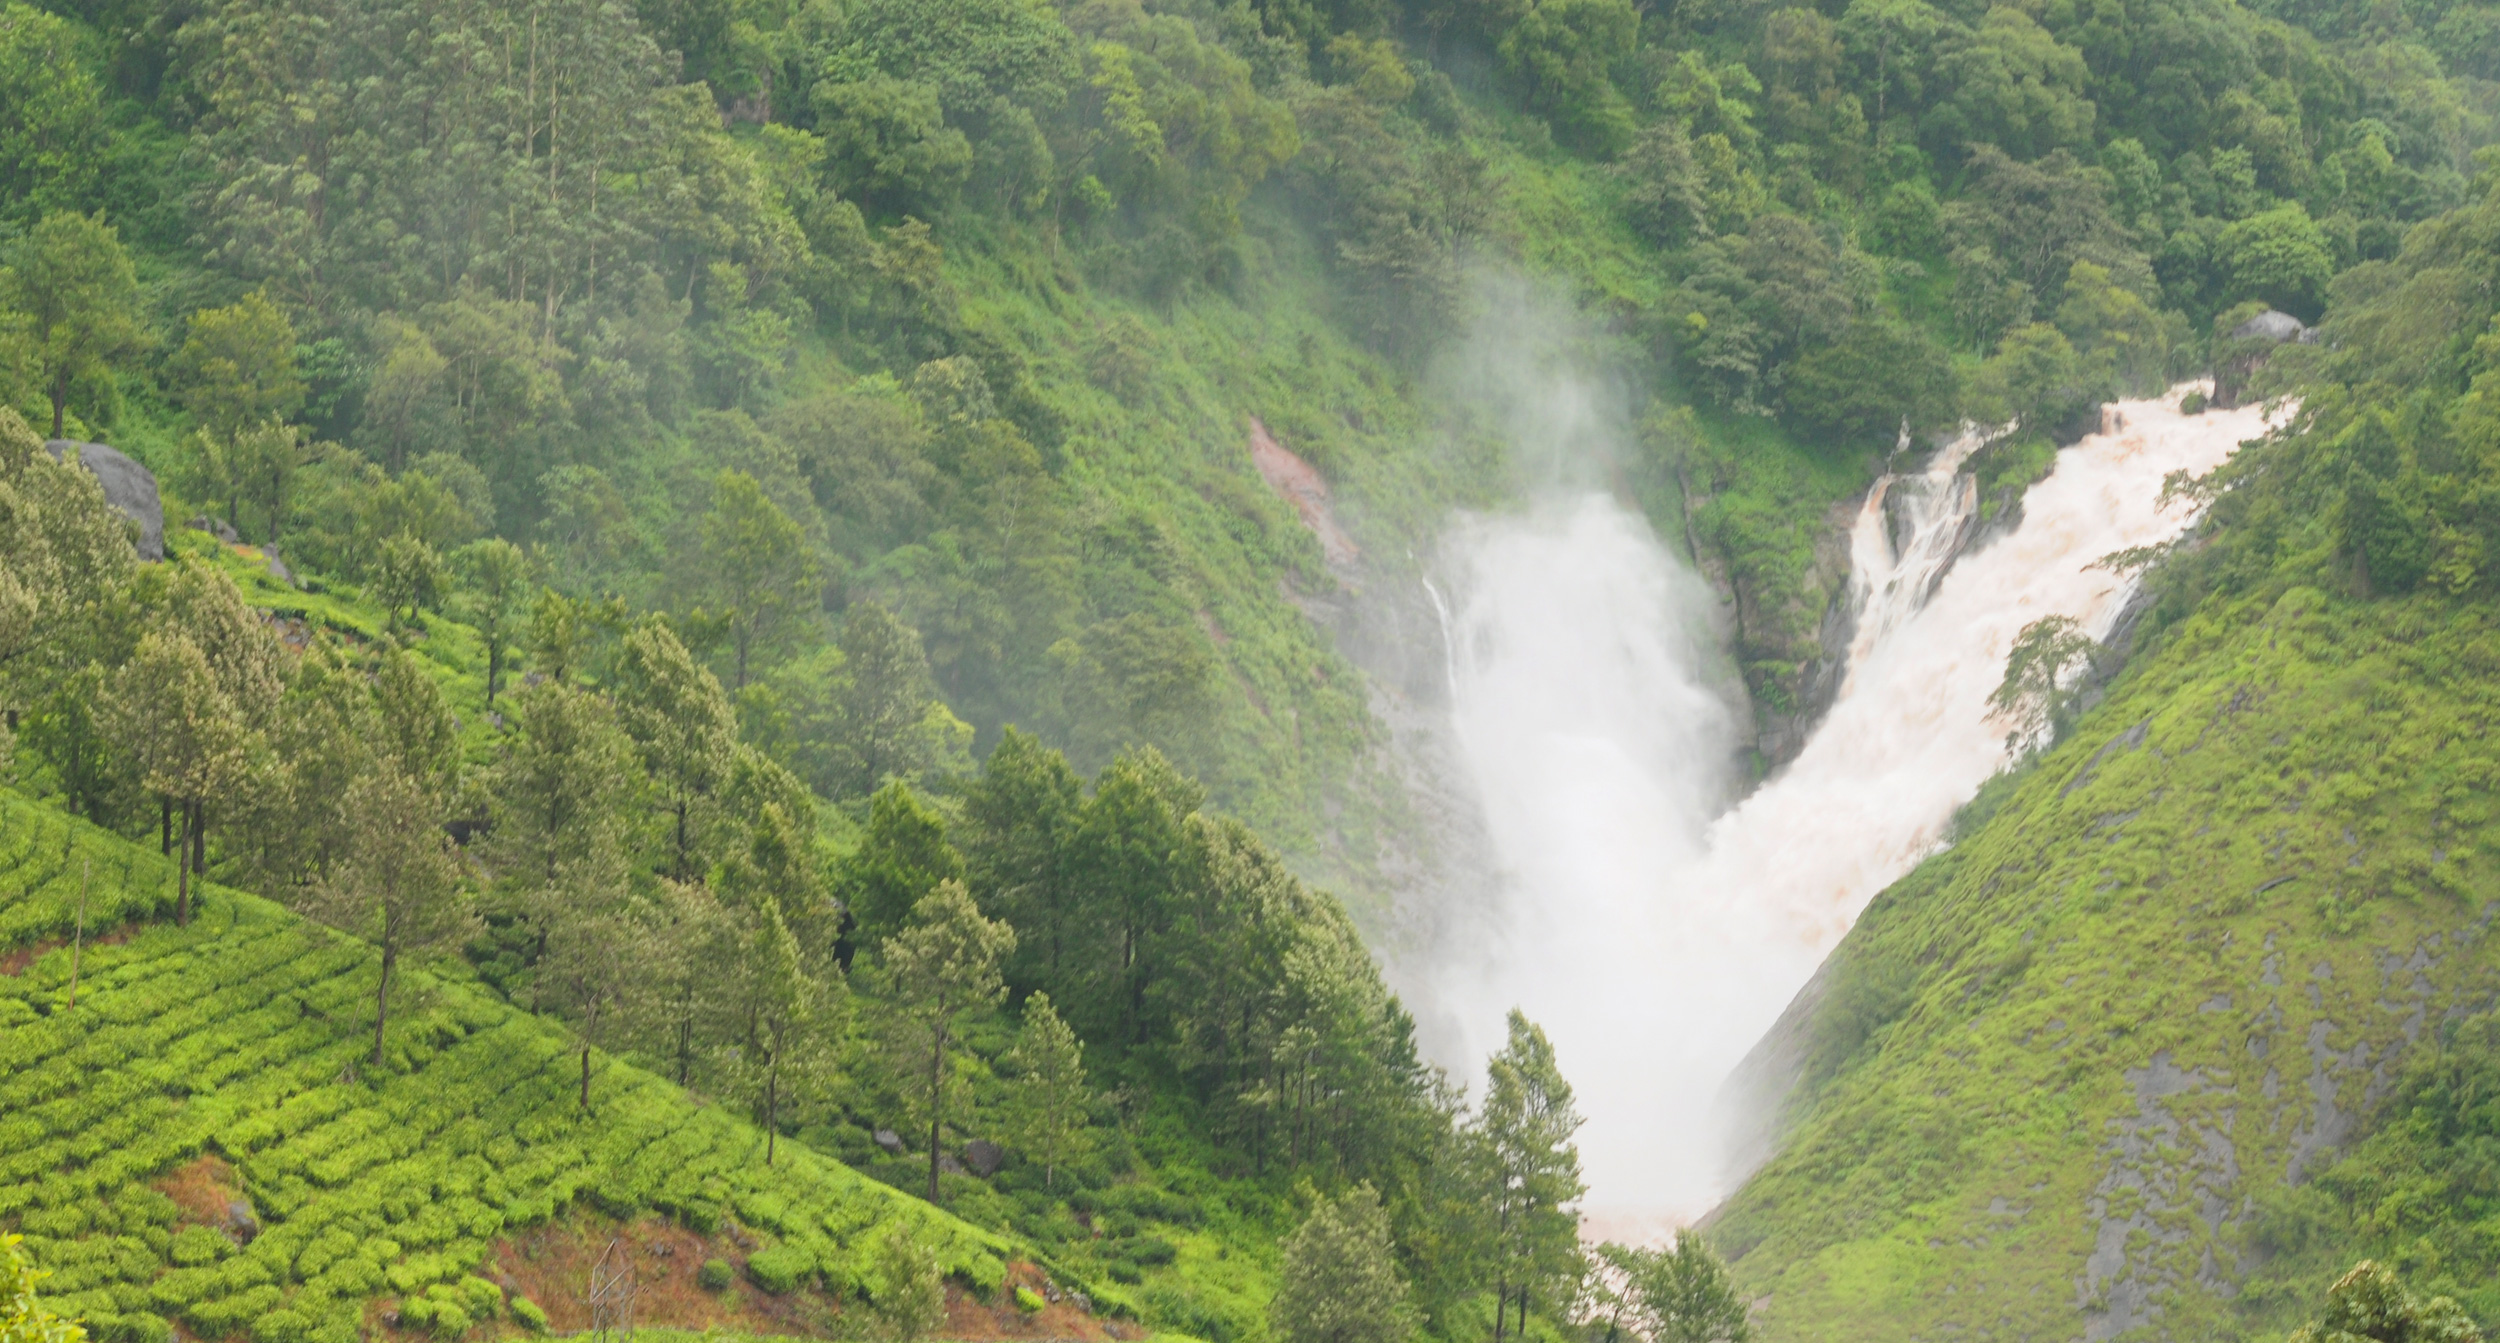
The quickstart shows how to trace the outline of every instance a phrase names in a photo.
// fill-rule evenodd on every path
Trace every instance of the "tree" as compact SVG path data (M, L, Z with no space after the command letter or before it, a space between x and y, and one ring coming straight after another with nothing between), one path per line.
M1362 1182L1336 1200L1320 1198L1300 1227L1284 1243L1279 1285L1270 1306L1271 1327L1280 1343L1401 1343L1413 1333L1415 1324L1399 1268L1388 1215L1372 1185Z
M179 810L183 826L178 847L177 924L187 925L190 913L190 880L204 805L239 781L246 768L247 731L233 701L219 685L201 648L182 632L151 632L143 636L132 658L113 674L106 703L107 733L132 762L143 787Z
M839 642L844 656L844 678L839 696L840 726L853 767L853 786L866 793L893 779L912 778L937 761L927 721L943 709L918 633L877 602L865 600L853 603L846 614Z
M814 564L805 549L803 532L764 491L752 475L728 469L715 477L713 505L698 524L705 584L720 617L727 621L733 652L732 694L745 690L754 654L771 645L793 614L807 608L814 581Z
M384 606L388 623L395 629L414 624L422 610L437 603L444 573L441 558L433 547L415 536L396 534L383 539L373 580L374 597Z
M1921 332L1904 325L1879 319L1860 319L1836 342L1804 354L1790 369L1782 399L1793 423L1824 440L1824 447L1845 449L1890 448L1903 431L1923 432L1946 425L1956 407L1956 388L1951 359Z
M2483 1333L2460 1304L2446 1295L2423 1301L2411 1294L2392 1270L2377 1262L2364 1259L2329 1289L2326 1306L2320 1317L2292 1332L2289 1343L2482 1343Z
M695 809L711 797L729 766L737 726L727 697L713 673L699 664L661 617L651 616L638 623L622 641L614 683L619 723L638 748L642 764L672 819L673 876L680 881L694 880L697 873L691 829Z
M859 847L845 863L840 876L840 893L856 926L853 936L863 941L890 933L904 925L917 903L941 882L964 878L963 858L947 843L944 817L899 781L884 788L871 799L868 830Z
M0 709L12 715L36 701L57 676L81 658L82 637L137 568L122 516L106 501L96 477L70 460L56 460L14 410L0 406L0 554L9 557L0 568Z
M1044 1168L1046 1189L1054 1189L1057 1167L1085 1156L1090 1148L1090 1099L1082 1058L1083 1044L1054 1010L1046 993L1036 992L1025 1002L1019 1037L1006 1058L1018 1070L1009 1124L1011 1143Z
M2217 244L2217 255L2229 279L2228 299L2257 299L2307 321L2315 321L2324 307L2327 287L2336 267L2324 234L2298 203L2289 203L2238 221L2223 229Z
M736 1005L745 1027L739 1064L757 1093L756 1115L767 1136L766 1165L772 1165L790 1083L807 1081L828 1068L832 1059L822 1037L827 1013L826 986L809 968L801 946L784 919L779 901L768 897L753 903L747 912L748 933L740 950L740 996Z
M1489 1062L1487 1095L1476 1125L1494 1218L1497 1267L1495 1340L1501 1340L1509 1303L1518 1302L1518 1335L1525 1337L1532 1290L1540 1284L1576 1278L1578 1218L1571 1206L1585 1191L1572 1137L1582 1122L1545 1033L1515 1008L1508 1016L1508 1042Z
M2049 616L2025 626L2009 653L2005 675L1989 700L1989 709L2012 724L2008 742L2034 739L2058 720L2067 694L2067 682L2074 671L2089 664L2098 647L2070 617Z
M946 1305L942 1272L935 1253L909 1225L898 1221L882 1240L873 1276L868 1322L873 1343L917 1343L944 1325Z
M1019 929L1019 950L1007 968L1010 982L1024 988L1061 982L1064 957L1075 939L1072 877L1066 870L1064 850L1084 802L1084 783L1060 752L1044 746L1038 738L1009 725L983 765L981 778L965 792L962 848L968 883L987 910Z
M0 1300L0 1343L85 1343L88 1334L77 1321L65 1319L44 1308L36 1297L36 1285L50 1274L37 1270L22 1247L22 1237L13 1233L0 1233L0 1274L5 1276L6 1297Z
M398 647L387 647L374 678L373 692L378 713L379 745L384 759L438 803L447 803L456 791L460 759L457 730L438 686L415 657Z
M911 923L882 944L879 955L884 982L894 1006L896 1030L893 1045L917 1115L926 1119L928 1138L928 1200L939 1202L939 1175L945 1117L956 1086L950 1067L960 1021L965 1012L996 1004L1005 993L998 962L1015 947L1015 932L1004 923L983 918L959 879L943 881L913 906Z
M1680 1229L1671 1248L1641 1249L1608 1244L1599 1253L1621 1278L1621 1292L1638 1331L1652 1343L1746 1343L1750 1331L1746 1308L1726 1270L1696 1231Z
M184 406L211 434L230 439L244 430L286 420L302 408L308 389L296 365L296 334L286 315L261 290L255 290L231 306L194 311L188 319L186 339L170 362L169 372Z
M0 7L0 203L0 218L19 225L45 211L65 208L85 200L92 191L99 167L105 160L100 92L78 29L66 20L15 0Z
M327 923L372 941L381 951L371 1065L382 1067L390 990L400 960L462 945L477 927L442 821L440 797L392 762L385 762L351 790L348 813L357 819L345 861L315 889L308 911Z
M486 646L488 660L485 693L486 705L492 710L508 654L526 619L526 608L531 592L533 566L527 554L514 544L497 536L467 544L452 555L453 569L460 579L457 612L477 633Z
M36 364L53 411L51 437L62 438L69 395L75 381L108 376L112 362L143 347L146 333L140 323L135 273L115 231L98 212L94 217L65 211L47 216L7 252L8 267L0 272L0 301L27 318Z

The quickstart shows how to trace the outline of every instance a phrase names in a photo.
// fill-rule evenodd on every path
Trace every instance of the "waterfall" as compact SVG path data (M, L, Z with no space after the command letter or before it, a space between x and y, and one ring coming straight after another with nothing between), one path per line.
M1939 450L1921 473L1888 477L1871 491L1851 537L1857 628L1841 693L1795 761L1723 815L1731 715L1704 672L1707 595L1634 514L1603 493L1550 494L1519 513L1461 519L1444 550L1452 732L1500 864L1495 910L1472 926L1475 947L1444 946L1425 970L1402 973L1464 1037L1455 1067L1474 1074L1514 1004L1547 1028L1588 1121L1580 1136L1593 1232L1647 1237L1698 1215L1726 1193L1728 1133L1713 1098L1871 897L1943 842L1952 814L2007 762L2006 728L1987 709L2015 637L2035 619L2063 614L2103 638L2129 595L2130 580L2093 564L2110 553L2173 539L2192 520L2186 504L2160 502L2165 475L2208 472L2265 425L2258 408L2180 415L2180 387L2163 400L2120 402L2106 409L2103 430L2060 452L2051 475L2025 493L2019 526L1973 551L1962 548L1980 504L1963 466L1980 440L1968 434Z

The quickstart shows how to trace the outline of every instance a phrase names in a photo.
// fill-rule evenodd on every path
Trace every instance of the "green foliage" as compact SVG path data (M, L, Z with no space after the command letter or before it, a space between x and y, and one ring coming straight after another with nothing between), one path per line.
M2329 1340L2364 1339L2377 1343L2477 1343L2484 1335L2454 1300L2443 1296L2420 1302L2409 1293L2392 1270L2366 1259L2337 1281L2327 1294L2326 1308L2319 1319L2293 1332L2294 1343L2325 1343Z
M786 1294L796 1289L817 1270L815 1260L804 1248L790 1245L776 1245L757 1251L748 1258L745 1270L757 1285L774 1294Z
M63 1319L39 1303L35 1286L49 1275L36 1269L22 1246L23 1236L8 1234L0 1237L0 1265L4 1265L9 1279L5 1314L0 1314L0 1339L8 1343L82 1343L88 1337L85 1330L75 1319Z
M22 319L32 368L52 410L52 437L62 437L73 389L85 390L91 398L109 397L112 364L145 345L147 333L139 321L137 284L133 267L115 229L100 214L51 213L10 244L0 262L0 307ZM88 416L100 422L109 419L110 401L103 406L87 405Z
M1724 1264L1714 1255L1697 1232L1680 1229L1671 1246L1644 1249L1611 1244L1599 1247L1598 1257L1620 1282L1605 1289L1613 1298L1606 1318L1610 1327L1627 1327L1656 1343L1745 1343L1750 1336L1747 1303L1739 1296Z
M1388 1216L1370 1184L1358 1184L1339 1199L1319 1199L1300 1227L1285 1241L1278 1290L1270 1308L1272 1334L1283 1343L1402 1343L1414 1329L1404 1281L1396 1263Z
M93 69L94 51L85 34L67 19L19 2L0 8L0 180L0 201L10 224L22 226L55 211L84 204L95 188L107 134L100 84Z
M735 1280L736 1270L724 1259L712 1258L705 1261L697 1272L697 1285L707 1291L718 1293L729 1288Z

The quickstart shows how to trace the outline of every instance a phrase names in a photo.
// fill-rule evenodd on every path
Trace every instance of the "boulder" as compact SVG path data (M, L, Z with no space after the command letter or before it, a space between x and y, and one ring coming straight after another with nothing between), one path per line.
M188 525L191 530L202 531L215 536L222 542L229 545L239 544L241 539L235 529L223 520L204 514L193 518Z
M873 1131L872 1138L876 1146L891 1155L902 1155L906 1149L904 1141L899 1134L890 1129L878 1128Z
M69 440L49 440L45 446L57 460L75 449L79 463L98 479L108 503L139 526L136 550L143 561L163 560L164 517L156 479L149 470L117 450L106 445Z
M2235 327L2230 334L2233 340L2261 339L2275 343L2306 340L2309 329L2293 315L2277 310L2268 310L2260 313Z
M964 1175L968 1173L964 1165L952 1155L940 1153L939 1162L939 1169L942 1174Z
M273 578L292 587L298 588L302 586L281 559L278 546L274 543L262 545L261 549L269 572Z
M238 1199L229 1202L226 1209L227 1232L237 1243L248 1244L261 1230L248 1202Z
M973 1140L966 1144L963 1153L963 1162L972 1173L986 1179L996 1174L1003 1164L1006 1153L1004 1148L996 1143L985 1140Z

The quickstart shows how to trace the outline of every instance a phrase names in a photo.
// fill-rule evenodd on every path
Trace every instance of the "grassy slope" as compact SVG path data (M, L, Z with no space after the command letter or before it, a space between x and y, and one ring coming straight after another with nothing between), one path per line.
M900 1219L935 1237L947 1267L975 1284L995 1286L1013 1247L790 1142L767 1169L756 1129L644 1072L594 1055L592 1111L577 1109L578 1062L565 1033L471 985L412 973L401 991L384 1067L367 1067L377 954L246 894L208 887L190 928L145 921L170 910L172 867L158 855L11 794L0 796L0 947L20 949L0 983L0 1219L18 1224L63 1306L89 1314L109 1337L148 1338L162 1329L146 1317L177 1317L196 1336L249 1327L257 1339L351 1339L369 1300L406 1297L468 1274L502 1234L567 1214L581 1198L613 1213L654 1209L706 1230L730 1220L803 1257L837 1291L860 1286L875 1239ZM264 1230L241 1250L173 1234L176 1211L149 1187L206 1153L232 1164ZM86 949L75 1011L67 1003L72 954L56 943L71 930L82 875L92 872L89 928L124 935Z
M1993 817L1874 902L1828 968L1832 987L1813 1017L1794 1138L1723 1210L1716 1229L1770 1339L2148 1337L2215 1339L2280 1335L2285 1296L2234 1303L2232 1283L2260 1264L2254 1215L2290 1181L2318 1170L2400 1076L2410 1046L2500 988L2483 934L2500 887L2489 785L2500 765L2487 741L2500 705L2500 622L2488 608L2423 601L2362 605L2297 588L2273 603L2208 609L2178 626L2059 747L2020 778L1995 786Z

